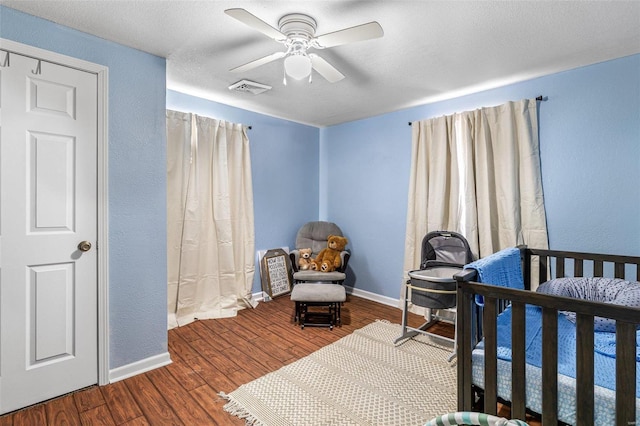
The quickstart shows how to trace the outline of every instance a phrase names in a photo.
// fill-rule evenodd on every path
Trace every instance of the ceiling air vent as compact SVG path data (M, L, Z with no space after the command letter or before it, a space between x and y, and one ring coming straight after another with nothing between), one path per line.
M262 93L273 88L270 86L251 81L247 80L242 80L237 82L230 86L229 85L229 90L233 90L239 92L249 92L255 95Z

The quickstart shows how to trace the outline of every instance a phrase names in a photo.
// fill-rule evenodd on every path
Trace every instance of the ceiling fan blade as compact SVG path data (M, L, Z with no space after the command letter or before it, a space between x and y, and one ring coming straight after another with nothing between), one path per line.
M334 67L322 58L315 54L310 54L309 57L311 58L312 68L316 70L321 76L331 83L333 83L342 80L345 76Z
M234 73L244 72L258 67L273 61L282 58L287 54L284 52L277 52L272 54L258 59L237 67L230 69L230 72L236 72Z
M287 39L286 35L249 12L241 8L235 8L231 9L228 9L223 12L248 26L260 32L277 41L283 41Z
M381 37L384 35L384 31L378 22L373 21L368 23L348 28L319 36L315 39L320 47L326 48L354 42L372 39Z

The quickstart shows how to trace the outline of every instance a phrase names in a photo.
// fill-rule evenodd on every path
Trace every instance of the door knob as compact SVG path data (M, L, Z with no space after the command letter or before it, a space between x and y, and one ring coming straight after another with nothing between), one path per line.
M90 242L88 241L81 241L78 245L78 249L81 251L85 252L90 250L92 246Z

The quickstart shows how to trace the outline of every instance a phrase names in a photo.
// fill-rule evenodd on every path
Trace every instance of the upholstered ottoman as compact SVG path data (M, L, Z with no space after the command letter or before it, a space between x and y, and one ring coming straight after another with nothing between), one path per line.
M291 300L295 302L295 321L304 329L305 326L324 326L333 329L334 325L340 325L341 321L340 316L340 309L341 305L346 299L346 295L345 288L339 284L315 283L302 283L294 285L291 294ZM311 307L318 307L320 310L314 309L308 310Z

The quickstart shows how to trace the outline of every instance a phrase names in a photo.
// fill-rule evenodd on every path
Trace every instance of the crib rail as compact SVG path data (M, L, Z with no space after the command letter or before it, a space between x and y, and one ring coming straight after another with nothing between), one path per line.
M557 362L557 311L572 311L577 314L576 381L577 425L592 425L594 414L594 328L593 324L594 316L616 319L616 424L635 424L636 371L635 364L636 326L640 321L640 309L549 295L477 283L474 271L465 271L457 275L458 355L458 409L463 412L472 410L474 403L471 366L471 352L481 338L485 339L484 392L484 412L495 415L497 411L497 341L496 318L507 300L512 305L512 392L510 404L512 418L525 419L525 304L541 306L543 319L542 388L542 424L557 424L557 385L558 381ZM616 277L636 280L640 274L640 257L600 255L522 248L525 286L529 287L533 262L537 262L540 283L547 280L550 262L554 262L555 277L566 276L583 276L585 262L593 263L591 276L601 276L610 262ZM475 295L484 296L484 307L480 317L475 302ZM569 259L574 266L572 274L564 268ZM629 277L628 270L635 271L635 277Z
M553 278L569 276L578 277L588 276L595 277L609 276L634 281L640 281L640 257L602 254L534 249L523 247L521 249L523 261L523 272L525 283L525 288L530 289L532 278L539 284ZM536 280L531 274L537 262L539 274Z

